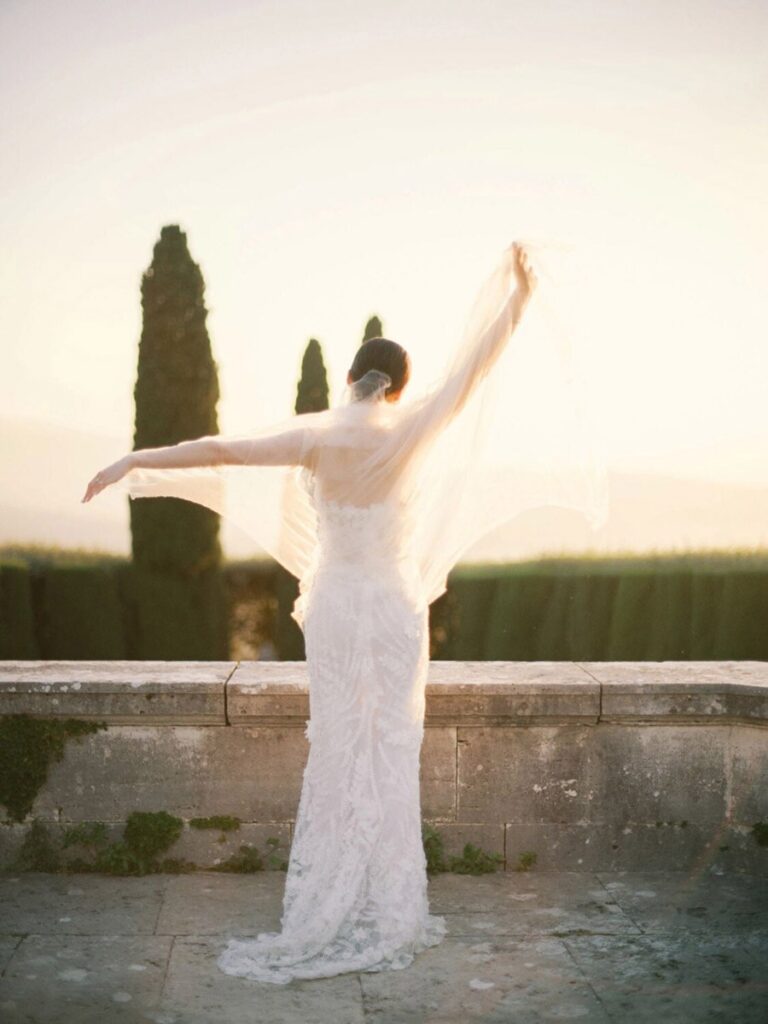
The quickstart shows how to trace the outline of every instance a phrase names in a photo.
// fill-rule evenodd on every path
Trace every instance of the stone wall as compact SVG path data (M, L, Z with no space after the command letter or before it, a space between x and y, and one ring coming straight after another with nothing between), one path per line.
M767 871L768 810L768 662L433 662L430 666L421 772L422 817L441 832L448 853L459 853L466 841L503 856L508 871L535 857L535 870L691 869ZM57 831L79 822L104 822L117 838L130 812L166 810L187 823L172 853L204 867L219 863L245 843L263 847L270 837L287 857L308 747L303 731L309 716L308 681L305 662L71 662L0 661L0 714L102 721L107 728L66 743L63 759L53 763L24 823L6 821L0 829L0 867L11 864L33 817ZM189 828L191 818L230 815L242 821L235 831Z

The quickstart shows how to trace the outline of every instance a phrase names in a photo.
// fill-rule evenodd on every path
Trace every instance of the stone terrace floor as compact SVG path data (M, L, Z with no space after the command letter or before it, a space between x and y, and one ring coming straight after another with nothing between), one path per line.
M285 875L280 872L234 875L203 873L123 878L90 875L0 874L0 1021L33 1024L129 1022L133 1024L241 1024L320 1024L453 1022L652 1021L656 1024L768 1022L768 879L695 873L545 873L534 871L480 876L441 875L429 881L430 910L447 916L450 934L440 946L424 951L409 968L396 972L355 974L276 986L226 976L217 969L214 958L228 935L241 936L278 928Z

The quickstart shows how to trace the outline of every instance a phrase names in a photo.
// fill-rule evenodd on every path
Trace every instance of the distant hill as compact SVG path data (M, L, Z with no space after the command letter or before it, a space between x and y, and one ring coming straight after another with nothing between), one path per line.
M545 553L591 551L599 552L768 547L768 488L655 475L610 472L612 512L604 529L592 536L580 516L566 510L544 509L522 515L516 522L489 535L464 556L466 560L511 560ZM80 502L87 483L97 470L131 449L130 435L94 435L28 420L0 416L0 544L12 542L57 544L63 547L86 547L127 555L130 551L127 497L106 491L86 505ZM257 553L248 537L230 523L224 523L222 534L225 551L231 557L241 557Z

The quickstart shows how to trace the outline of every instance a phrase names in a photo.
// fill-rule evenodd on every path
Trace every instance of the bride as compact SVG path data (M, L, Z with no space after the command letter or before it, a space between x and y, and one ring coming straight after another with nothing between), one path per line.
M379 337L362 344L351 365L342 401L332 409L302 415L240 436L209 436L166 447L134 451L94 476L82 501L120 482L131 498L173 496L203 504L238 523L299 579L299 593L292 614L305 633L310 709L306 735L310 742L287 871L280 931L229 941L217 959L224 973L277 984L356 971L370 972L406 968L418 952L440 942L446 933L446 919L429 913L420 808L419 771L429 653L428 605L446 589L446 575L473 540L527 508L553 503L577 509L598 523L604 518L604 495L594 470L573 447L573 423L564 423L556 451L568 450L566 461L532 471L522 458L522 446L507 438L515 459L505 468L492 465L496 413L503 405L493 398L491 369L496 367L505 399L516 372L508 345L538 284L526 246L513 242L479 292L462 343L445 373L421 397L400 401L412 368L408 354L395 342ZM566 388L556 411L566 414Z

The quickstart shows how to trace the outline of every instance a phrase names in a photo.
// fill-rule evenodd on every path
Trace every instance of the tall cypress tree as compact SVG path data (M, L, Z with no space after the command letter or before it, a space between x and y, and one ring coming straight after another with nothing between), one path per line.
M298 383L295 410L297 414L322 411L329 408L329 392L326 369L324 363L321 347L317 339L311 338L308 343L303 356L301 368L301 375Z
M164 226L154 247L152 263L141 278L143 321L134 394L136 411L134 449L165 446L219 432L216 406L219 398L218 377L206 325L207 312L204 300L204 281L199 267L191 258L185 233L176 225ZM136 571L138 615L145 625L138 630L147 643L140 642L141 657L223 657L219 615L221 549L219 515L204 507L184 500L166 497L129 501L133 563Z
M363 338L361 344L362 344L372 338L383 337L383 328L381 319L376 315L374 315L369 318L365 328Z

